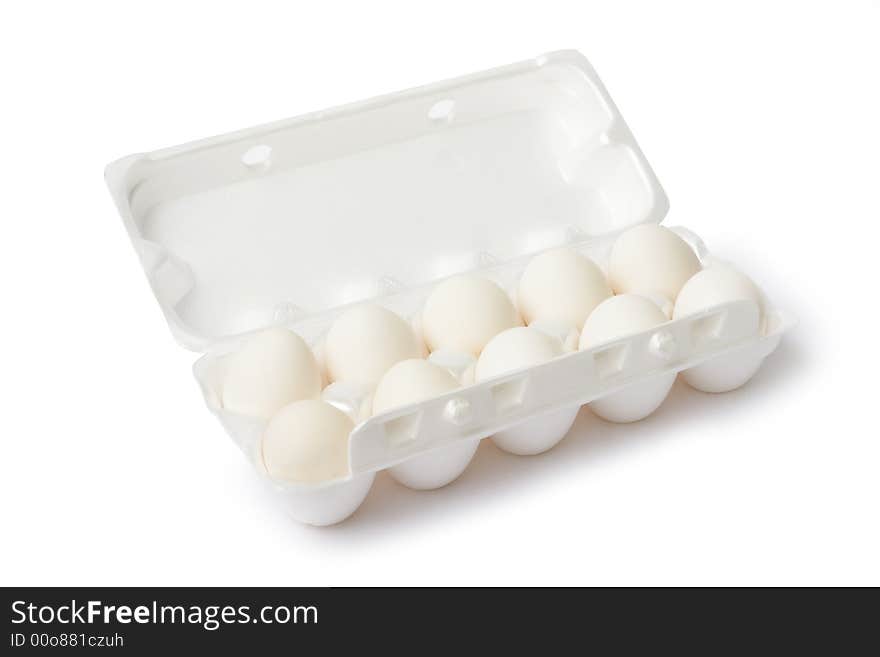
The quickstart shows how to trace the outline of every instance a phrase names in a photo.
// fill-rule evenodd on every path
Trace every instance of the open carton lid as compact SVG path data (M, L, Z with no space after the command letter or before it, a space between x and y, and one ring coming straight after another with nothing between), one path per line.
M576 51L562 51L500 68L156 152L129 156L108 166L105 176L157 299L177 339L188 348L201 351L246 332L281 323L296 326L351 303L423 286L449 275L525 256L550 247L612 234L638 223L662 221L669 201L590 63Z

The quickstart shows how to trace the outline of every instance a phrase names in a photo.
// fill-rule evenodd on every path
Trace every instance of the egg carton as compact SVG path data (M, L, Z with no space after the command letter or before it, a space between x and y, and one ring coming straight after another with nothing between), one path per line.
M641 223L662 221L669 209L666 195L594 70L578 52L563 51L469 76L114 162L106 170L107 182L158 301L176 338L183 346L205 353L193 367L207 404L237 444L265 476L259 445L267 422L224 410L221 393L225 361L254 330L284 325L302 336L320 357L323 338L336 316L365 299L385 306L418 326L421 307L435 283L456 273L473 272L492 279L513 296L518 279L530 258L542 251L565 244L605 267L612 242L621 231ZM791 324L791 317L767 304L739 300L592 349L570 352L546 363L473 384L467 362L440 353L430 356L456 373L464 386L450 393L368 418L369 394L330 386L324 396L357 420L349 441L349 474L341 479L313 484L270 483L298 520L315 525L333 524L353 513L366 497L377 472L392 468L397 479L415 488L433 488L455 478L468 466L480 439L491 437L501 448L516 454L538 454L566 436L581 405L589 404L604 417L624 422L643 418L663 403L679 371L692 386L714 393L734 389L751 378ZM693 231L676 229L705 265L714 259ZM540 327L572 346L564 327Z

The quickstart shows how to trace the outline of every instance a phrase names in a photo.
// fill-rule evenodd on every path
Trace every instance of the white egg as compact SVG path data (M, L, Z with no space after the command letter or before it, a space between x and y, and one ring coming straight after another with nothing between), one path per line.
M512 371L540 364L562 355L565 351L560 341L532 327L519 327L506 330L491 340L486 346L477 362L475 380L480 381ZM571 427L580 407L575 406L545 413L495 433L491 438L498 447L507 452L519 455L532 455L541 453L551 448L565 436ZM501 402L505 407L507 402Z
M418 402L452 391L460 386L459 382L450 371L429 361L413 359L398 363L388 371L377 386L373 400L373 414L377 415L397 407ZM388 472L394 479L411 488L422 490L435 489L446 485L461 475L471 461L479 443L478 438L457 442L431 450L408 459L389 468Z
M586 349L652 328L669 320L662 310L651 300L635 294L622 294L608 299L599 304L587 319L580 337L579 349Z
M622 294L611 298L600 304L588 318L581 333L580 348L586 349L653 328L668 321L668 317L654 301L635 294ZM634 422L645 418L655 411L666 398L676 378L675 372L665 372L647 378L611 394L592 401L589 405L595 415L612 422Z
M327 403L319 400L301 400L285 406L269 421L262 439L262 455L265 468L272 479L285 482L312 483L336 479L349 475L348 448L349 435L354 425L349 416Z
M422 314L421 325L426 344L431 351L439 349L451 349L478 356L486 344L495 336L506 329L523 324L509 296L496 284L488 279L476 276L463 275L448 279L438 284L426 301Z
M517 297L518 310L526 324L536 321L556 322L580 330L589 313L602 301L612 295L612 291L601 269L589 258L568 248L560 248L540 254L531 260L523 273L518 286Z
M420 358L423 350L411 326L395 313L381 306L366 304L351 309L338 318L330 328L324 346L324 354L328 376L331 382L342 381L372 388L395 363L411 358Z
M321 376L315 356L307 344L296 334L284 328L272 328L260 332L249 338L240 350L229 355L226 361L226 370L223 378L221 394L223 408L235 413L267 419L285 405L296 400L317 398L320 394Z
M752 280L728 264L714 264L701 271L688 280L678 295L673 312L673 318L678 319L725 303L742 300L754 301L759 307L759 325L763 316L763 300L762 293Z
M493 338L482 351L476 365L475 380L480 381L515 370L546 362L564 353L561 343L543 332L530 327L516 327L504 331Z
M393 408L421 401L450 391L460 387L453 374L446 369L426 360L416 359L409 359L396 364L383 376L374 393L372 406L373 416Z
M655 224L642 224L628 230L619 236L612 247L608 267L609 283L616 294L630 293L659 294L670 301L674 301L685 282L702 268L698 257L683 239L671 230Z

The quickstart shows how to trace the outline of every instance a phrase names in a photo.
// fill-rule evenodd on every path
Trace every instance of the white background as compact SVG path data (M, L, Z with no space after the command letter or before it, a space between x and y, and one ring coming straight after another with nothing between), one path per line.
M880 584L880 447L878 443L878 287L880 200L880 8L876 2L794 3L465 2L397 3L26 3L0 8L0 148L0 233L3 433L0 463L0 583L121 585L564 584ZM576 429L558 448L538 458L512 458L484 442L472 466L456 484L434 493L414 493L381 476L359 513L343 524L323 531L288 521L206 408L189 370L195 356L173 342L101 179L104 164L129 152L145 151L519 60L560 48L580 48L597 69L662 181L673 205L667 222L696 228L714 252L738 262L801 322L746 388L721 396L699 394L680 385L656 415L634 426L612 426L582 413Z

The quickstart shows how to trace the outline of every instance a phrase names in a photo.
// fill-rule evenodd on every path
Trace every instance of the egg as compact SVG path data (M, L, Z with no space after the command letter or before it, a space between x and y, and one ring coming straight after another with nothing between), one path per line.
M630 293L659 294L670 301L674 301L685 282L702 268L698 257L685 241L670 229L654 224L641 224L622 233L612 246L608 264L609 283L616 294Z
M581 333L580 348L586 349L653 328L668 321L666 315L653 300L634 294L622 294L611 298L601 303L588 318ZM658 408L666 398L675 380L676 372L662 372L637 382L609 395L593 400L589 405L594 414L608 421L623 423L633 422L646 418Z
M754 301L759 307L759 324L763 319L763 297L761 291L748 277L729 265L718 263L706 268L689 279L680 292L676 301L673 312L673 318L678 319L725 303L742 300Z
M249 338L240 349L227 357L221 391L221 401L223 408L234 413L267 419L285 405L296 400L318 398L321 388L321 374L315 356L307 344L295 332L282 328L272 328L261 331Z
M397 407L418 402L452 391L460 386L459 382L450 371L430 361L413 359L400 362L388 371L377 386L373 399L373 414L377 415ZM426 490L442 487L458 477L471 461L479 443L479 439L469 439L448 444L415 456L389 468L389 475L410 488Z
M330 382L342 381L370 388L376 385L381 377L396 363L408 359L421 357L423 349L409 323L388 309L374 304L365 304L349 310L335 321L328 332L324 346L324 357Z
M668 321L667 317L655 303L644 297L634 294L622 294L610 298L599 304L586 320L579 342L579 348L583 350L610 341L647 330Z
M262 455L264 466L272 479L283 482L313 483L341 478L349 474L348 440L354 424L346 414L327 403L319 400L301 400L285 406L269 420L262 439Z
M508 329L494 337L483 350L477 362L475 373L475 380L480 381L515 370L546 362L564 353L561 343L543 332L530 327L517 327Z
M602 271L591 259L569 248L560 248L540 254L531 260L522 275L517 292L517 302L519 311L526 325L538 321L554 322L580 330L589 313L602 301L612 295L612 291Z
M480 381L512 371L543 363L564 354L563 345L556 339L532 327L519 327L509 329L499 334L488 343L478 359L475 376L476 380ZM497 432L492 437L493 442L502 450L517 455L534 455L548 450L558 443L569 431L578 412L578 405L541 414ZM506 394L501 394L495 399L502 412L518 404L520 400L514 399L505 400Z
M437 285L428 298L424 306L421 321L422 330L426 344L431 351L439 349L450 349L472 354L475 358L493 337L506 329L523 325L517 311L507 294L494 282L478 276L460 275L446 280Z
M384 375L376 388L373 398L372 406L373 416L393 408L421 401L450 391L460 386L453 374L446 369L426 360L416 359L409 359L396 364Z

